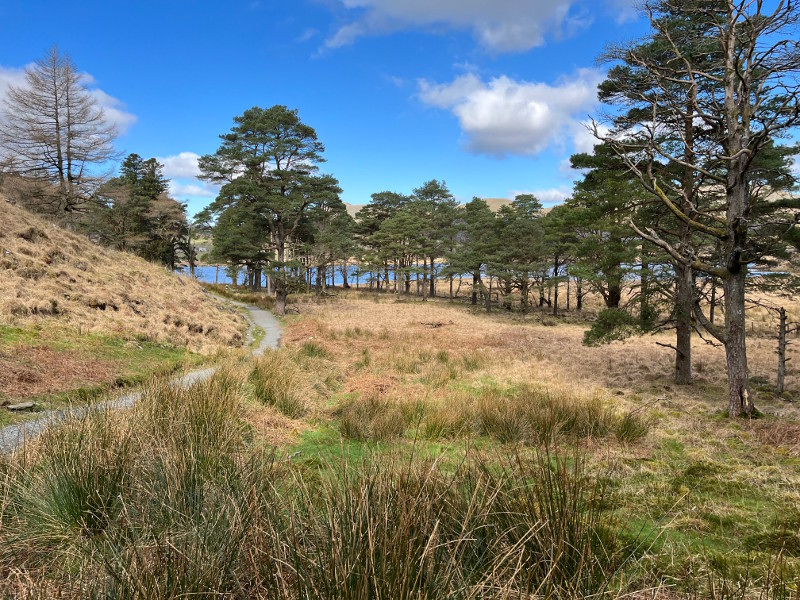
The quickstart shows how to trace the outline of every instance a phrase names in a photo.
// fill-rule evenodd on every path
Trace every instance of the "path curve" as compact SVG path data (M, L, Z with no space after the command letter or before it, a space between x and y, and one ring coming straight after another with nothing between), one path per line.
M141 391L135 391L98 404L63 409L44 411L38 415L36 419L0 428L0 454L7 454L22 446L26 441L36 437L49 426L61 422L69 418L81 417L92 409L108 409L112 410L128 408L134 405L142 396ZM273 349L279 346L281 335L281 327L279 322L271 312L260 308L231 300L225 300L226 303L243 308L247 310L246 318L249 324L247 338L251 340L255 326L262 328L265 334L258 347L252 351L254 356L261 356L266 349ZM187 388L194 384L207 380L215 373L218 367L211 367L190 371L172 379L173 385Z

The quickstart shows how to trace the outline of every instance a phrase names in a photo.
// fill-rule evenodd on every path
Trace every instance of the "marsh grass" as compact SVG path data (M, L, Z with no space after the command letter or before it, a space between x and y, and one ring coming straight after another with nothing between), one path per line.
M590 396L563 388L525 385L517 389L507 390L492 388L479 392L472 403L461 402L449 410L459 410L462 414L458 419L451 418L454 422L472 420L476 432L494 439L502 443L524 443L533 444L550 443L562 436L573 438L592 438L607 436L619 418L611 406L599 396Z
M398 403L384 397L378 393L373 393L350 400L340 407L338 411L340 418L339 429L343 437L354 440L376 442L387 441L402 436L408 425L410 416L402 408Z
M490 461L475 455L445 469L435 460L391 453L372 454L357 462L325 461L312 471L252 447L236 401L247 387L237 366L187 390L156 383L147 389L143 401L124 415L92 411L84 417L48 431L26 455L0 463L0 571L8 576L0 584L0 594L21 597L164 598L453 598L584 597L610 586L626 552L616 538L616 523L598 500L607 493L600 483L588 475L580 455L560 457L546 449L527 455L509 454ZM364 400L366 406L379 406L375 398Z
M254 395L259 402L275 408L287 416L293 418L301 416L306 413L308 409L303 394L303 380L302 375L295 362L287 352L280 350L268 350L262 356L255 359L249 375L249 381L252 386Z
M650 419L639 411L628 411L617 421L614 432L616 439L623 444L632 444L637 442L646 437L650 429Z

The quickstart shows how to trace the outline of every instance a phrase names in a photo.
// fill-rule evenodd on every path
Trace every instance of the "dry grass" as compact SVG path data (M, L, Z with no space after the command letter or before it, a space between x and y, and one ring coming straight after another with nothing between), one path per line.
M14 348L13 355L6 356L0 351L0 395L9 398L21 398L80 387L96 385L112 380L116 371L115 366L112 362L92 359L73 353L58 352L48 348L19 345Z
M674 351L657 345L673 343L673 336L668 333L631 339L598 347L584 347L581 342L587 324L558 321L556 326L542 326L536 314L523 319L502 314L491 316L470 310L463 305L432 302L397 301L393 296L352 295L344 301L319 304L308 302L301 305L303 319L291 321L282 342L288 346L313 341L323 346L340 365L348 367L344 382L344 391L367 392L372 388L397 388L399 380L403 381L404 395L419 394L428 389L427 383L443 385L450 381L489 379L518 384L533 381L559 385L568 380L571 387L589 391L600 389L615 397L622 407L632 395L651 400L662 399L670 405L699 408L713 412L725 405L725 349L708 345L696 337L693 345L694 385L688 388L672 384ZM777 361L774 353L776 344L772 338L753 335L748 339L748 355L751 377L774 384ZM786 389L800 391L800 345L789 344ZM793 416L797 412L791 404L773 402L766 385L761 388L761 399L767 411ZM357 367L366 351L373 366L367 369ZM430 382L409 376L430 374ZM439 352L447 353L448 361L436 360ZM479 368L464 368L465 363ZM433 329L431 323L442 324ZM422 383L418 390L413 383Z
M23 326L32 324L69 326L83 333L99 333L168 343L202 353L211 353L220 347L241 344L243 324L240 316L226 309L219 301L205 293L196 282L168 273L163 268L128 254L98 247L85 237L64 230L0 198L0 271L3 275L3 284L0 288L0 323Z

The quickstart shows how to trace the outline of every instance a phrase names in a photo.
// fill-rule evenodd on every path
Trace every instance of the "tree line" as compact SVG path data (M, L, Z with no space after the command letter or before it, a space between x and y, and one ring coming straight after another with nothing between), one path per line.
M372 272L376 289L408 294L435 295L437 281L447 280L451 296L454 276L470 275L473 304L482 296L488 311L496 294L507 309L516 295L522 311L545 301L557 316L560 283L574 281L577 306L587 288L600 294L606 307L587 334L588 343L670 328L675 332L675 382L690 384L692 332L726 348L730 416L755 414L746 359L747 302L753 290L765 289L790 293L797 288L785 267L798 248L798 199L786 193L795 187L791 161L798 148L785 140L800 123L800 43L791 35L800 18L797 2L782 0L770 8L751 0L653 0L641 6L651 25L645 38L609 49L602 58L613 64L599 91L611 114L605 123L594 123L595 152L572 156L572 166L584 172L569 200L545 213L535 197L523 194L494 214L480 198L459 208L443 181L431 180L406 195L388 191L375 193L356 219L350 219L338 197L338 184L331 175L317 175L323 149L314 132L286 107L254 108L238 118L217 152L200 161L204 178L224 184L220 195L204 214L209 223L215 219L216 257L242 264L255 273L271 272L281 314L292 286L310 285L304 273L315 271L318 289L329 267L355 260L360 270Z

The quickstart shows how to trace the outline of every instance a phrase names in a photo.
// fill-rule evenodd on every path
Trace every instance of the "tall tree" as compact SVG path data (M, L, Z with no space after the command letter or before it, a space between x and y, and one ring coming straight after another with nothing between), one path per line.
M309 207L318 202L337 196L340 191L337 180L329 175L317 175L318 165L323 162L324 145L318 140L315 130L301 121L296 110L291 110L284 106L277 105L267 109L253 107L234 119L234 124L229 133L221 135L221 145L215 154L201 157L199 163L202 179L223 184L220 194L211 206L212 212L221 213L231 206L266 222L268 228L264 232L264 244L274 255L272 274L275 282L276 312L281 315L285 314L291 271L287 262L292 253L291 244Z
M423 257L423 284L429 285L428 293L431 297L435 296L436 267L436 260L442 256L446 247L452 246L453 228L456 212L457 202L447 187L446 182L434 179L413 190L413 197L423 215L424 226L421 234L424 240L422 251ZM428 279L427 264L430 268L430 275Z
M498 240L496 236L495 215L483 199L475 197L468 203L464 207L456 222L457 232L456 238L457 244L454 249L447 257L451 269L459 273L470 273L473 279L472 294L472 304L477 305L479 291L483 293L487 311L491 310L491 300L483 278L483 273L487 265L496 260L495 255L498 248Z
M0 120L0 151L18 174L34 179L41 184L31 208L63 217L69 213L81 210L103 177L102 165L116 156L113 145L117 132L84 84L84 79L68 55L60 53L57 47L52 47L45 55L25 71L25 84L19 87L11 86L8 91Z
M100 186L93 196L86 212L80 222L83 229L100 241L121 250L131 251L151 261L158 261L174 269L179 251L187 256L186 238L188 230L185 206L168 195L168 181L162 174L163 167L153 157L146 160L136 154L129 154L121 164L119 176Z
M754 185L758 165L778 137L785 136L800 123L800 89L796 83L800 70L800 43L793 36L793 29L800 20L800 8L792 0L780 0L769 10L761 0L676 1L656 0L644 4L651 23L650 39L659 40L661 51L652 53L650 45L635 44L613 52L636 77L619 77L621 96L635 100L639 113L634 120L629 113L617 121L616 131L606 138L649 191L702 243L685 245L666 238L644 223L632 223L638 234L660 247L690 273L701 272L721 280L725 297L725 323L722 329L710 323L695 297L694 316L725 346L729 392L728 415L751 415L755 409L749 386L746 349L745 297L748 267L764 260L765 250L778 244L796 225L794 210L765 210L771 188ZM682 182L664 175L666 164L683 167ZM695 48L703 39L704 53L685 52L687 35Z
M522 313L526 313L530 306L529 297L531 273L541 266L545 257L544 232L542 221L542 204L533 194L521 194L516 196L510 205L501 207L496 216L496 247L493 253L492 268L507 284L506 292L509 297L515 287L520 291Z

